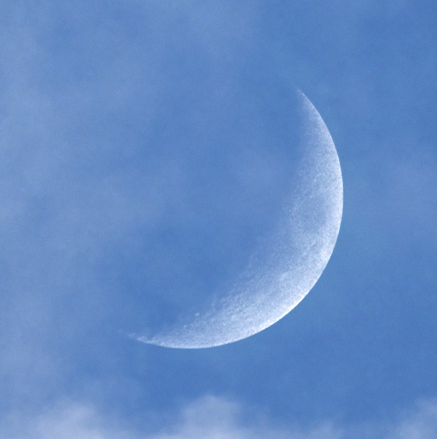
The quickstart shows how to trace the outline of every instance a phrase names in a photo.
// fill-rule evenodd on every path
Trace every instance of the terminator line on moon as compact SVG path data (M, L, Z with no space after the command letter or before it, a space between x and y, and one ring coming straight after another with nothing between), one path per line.
M152 336L133 334L131 336L141 342L172 348L207 348L231 343L253 335L269 327L286 315L308 294L323 272L332 254L340 228L343 204L343 188L340 164L334 144L329 132L319 113L303 93L299 93L300 106L303 113L302 140L304 153L299 164L298 182L284 206L280 223L263 248L263 265L250 264L240 278L221 299L211 303L209 310L194 315L192 320L177 324Z

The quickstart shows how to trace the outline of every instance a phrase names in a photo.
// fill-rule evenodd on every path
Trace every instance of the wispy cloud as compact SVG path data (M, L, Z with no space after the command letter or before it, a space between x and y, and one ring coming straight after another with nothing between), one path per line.
M185 407L173 424L163 427L160 431L153 434L129 430L124 423L117 422L99 413L91 407L73 404L67 406L63 405L43 414L24 420L18 416L10 416L7 423L0 425L1 436L5 439L202 439L358 439L435 439L437 435L437 401L420 402L414 409L401 413L392 423L380 424L371 422L360 425L337 426L330 422L324 421L311 428L300 428L296 426L278 427L260 414L256 418L249 420L242 414L243 406L220 397L206 396Z
M160 431L153 434L147 434L126 429L98 412L91 407L74 404L67 406L63 405L43 414L23 420L21 416L10 416L7 421L0 426L1 438L8 439L180 439L287 439L341 439L342 437L333 427L326 423L308 431L302 431L293 428L287 429L276 428L268 424L263 417L251 421L244 420L241 415L242 407L236 403L218 397L206 396L185 407L176 421L171 425L163 427Z

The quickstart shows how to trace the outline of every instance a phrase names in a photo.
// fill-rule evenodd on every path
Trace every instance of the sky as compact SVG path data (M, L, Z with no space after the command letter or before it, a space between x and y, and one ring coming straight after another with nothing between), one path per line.
M437 311L436 284L437 148L436 141L437 8L432 1L392 0L325 1L301 0L179 0L64 0L0 0L0 437L7 439L266 439L433 439L437 437ZM245 340L209 349L170 349L141 343L126 336L127 332L163 326L183 309L203 302L215 287L239 271L252 246L275 219L272 214L287 191L288 166L293 157L289 132L293 111L288 97L299 88L320 112L334 140L342 168L344 191L343 220L334 253L317 284L293 311L271 327Z

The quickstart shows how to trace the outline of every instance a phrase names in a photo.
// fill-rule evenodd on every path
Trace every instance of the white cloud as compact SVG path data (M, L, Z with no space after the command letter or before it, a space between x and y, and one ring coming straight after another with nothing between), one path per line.
M86 406L73 404L68 406L63 405L40 415L23 420L21 415L11 416L0 425L0 436L4 439L207 439L339 439L343 438L330 424L324 424L309 431L302 431L292 428L287 430L276 428L255 418L250 421L243 421L241 414L242 408L237 404L222 398L206 396L185 407L180 414L180 419L172 425L164 427L157 433L149 435L123 428L116 420L100 415L95 409Z
M419 403L415 409L405 413L401 416L399 422L392 427L391 431L387 437L387 439L432 439L437 438L437 401Z
M97 414L95 410L89 407L78 405L71 405L68 407L59 407L41 415L33 417L29 417L24 423L19 415L10 416L0 429L1 436L5 439L133 439L136 437L130 433L126 433L119 429L112 426L108 426L108 422L103 422L102 418Z
M110 416L105 417L90 407L78 405L61 406L38 416L30 417L24 423L21 415L11 416L0 425L0 434L3 439L208 439L388 439L435 439L437 435L437 401L430 401L419 403L412 409L402 413L390 424L369 423L360 425L339 427L327 422L322 422L313 428L303 429L295 426L275 427L261 415L249 420L242 416L242 407L238 404L219 397L206 396L185 407L181 412L179 418L172 425L163 427L160 431L152 435L130 430L130 431Z
M340 437L328 423L307 432L302 432L293 428L285 430L273 427L254 418L249 422L244 422L241 417L241 407L237 404L218 397L208 396L197 401L184 409L181 421L169 431L162 432L149 439L198 439L202 438L217 439L283 439L287 438L300 439L340 439Z

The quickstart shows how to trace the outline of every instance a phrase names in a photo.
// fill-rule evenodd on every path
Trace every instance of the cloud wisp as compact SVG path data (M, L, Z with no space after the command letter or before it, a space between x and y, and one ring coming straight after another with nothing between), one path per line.
M177 419L171 424L152 434L128 429L125 422L117 423L88 406L78 404L62 405L43 414L23 420L18 416L11 416L0 425L1 436L5 439L152 439L292 439L355 439L359 438L376 439L435 439L437 432L437 401L430 400L418 403L413 409L403 412L391 423L386 424L370 423L340 427L326 420L311 428L303 429L296 426L276 427L262 415L249 421L242 416L243 406L220 397L206 396L184 407Z

